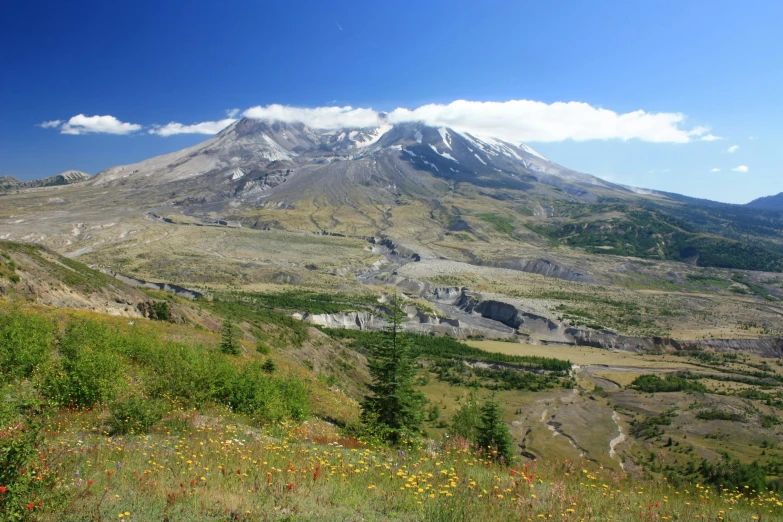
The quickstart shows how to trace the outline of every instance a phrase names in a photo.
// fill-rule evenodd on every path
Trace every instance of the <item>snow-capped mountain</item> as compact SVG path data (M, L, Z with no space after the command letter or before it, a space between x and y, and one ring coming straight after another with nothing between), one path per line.
M90 183L97 185L155 186L174 183L180 193L185 192L190 201L212 202L234 198L240 201L261 204L290 204L305 197L326 197L331 203L339 203L348 197L397 198L401 192L425 196L441 193L454 183L468 183L484 188L528 190L534 182L556 187L567 193L592 199L594 188L617 188L595 177L570 170L558 165L524 144L513 144L499 139L476 136L445 127L438 128L417 124L382 125L376 128L358 129L316 130L302 124L241 119L212 138L193 147L131 165L110 168L98 174Z

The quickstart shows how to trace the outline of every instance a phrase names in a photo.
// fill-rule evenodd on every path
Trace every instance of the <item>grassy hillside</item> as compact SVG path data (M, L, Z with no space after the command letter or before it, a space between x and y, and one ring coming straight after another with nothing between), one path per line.
M462 438L437 437L421 446L390 449L357 435L358 389L346 396L339 388L361 359L349 358L329 369L324 366L346 355L332 337L350 340L349 346L360 351L373 335L331 333L323 337L315 330L288 331L287 320L271 311L252 313L240 303L228 308L248 332L259 328L274 337L244 338L240 356L221 354L219 335L201 328L145 320L133 321L84 312L5 305L0 316L0 363L4 395L0 412L1 509L10 520L158 519L181 520L455 520L582 519L589 516L620 520L650 518L748 520L752 515L764 519L783 515L779 497L765 491L764 471L737 462L693 471L705 485L670 485L659 479L640 479L579 458L518 460L507 467L474 451ZM423 340L419 349L432 373L432 364L458 358L495 360L527 366L559 368L553 358L493 355L450 341ZM339 382L328 378L329 372L345 372ZM462 384L446 377L443 382L457 390ZM224 310L227 304L218 302L203 309ZM309 354L322 352L316 367ZM270 359L276 363L271 373L263 363ZM476 384L491 386L485 375Z
M594 349L479 341L469 345L447 337L408 336L416 358L416 388L426 396L424 435L414 443L390 448L359 420L368 377L366 357L384 333L312 328L288 315L295 311L337 312L375 306L371 296L306 292L215 292L212 300L191 301L158 291L140 292L41 248L5 243L0 274L8 289L0 304L0 512L7 520L450 520L589 519L768 520L783 516L781 497L773 492L783 471L781 424L783 370L771 361L742 355L703 354L652 356L613 353ZM109 292L123 292L177 313L153 320L36 304L36 295L23 291L22 283L48 289L37 296L64 291L76 302ZM472 403L496 399L514 439L515 460L505 465L458 435L474 413ZM220 329L229 320L238 326L239 354L223 353Z

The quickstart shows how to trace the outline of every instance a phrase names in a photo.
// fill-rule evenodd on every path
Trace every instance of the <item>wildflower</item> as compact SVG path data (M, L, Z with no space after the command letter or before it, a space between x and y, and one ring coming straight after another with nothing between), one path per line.
M92 479L88 480L88 486L92 486L93 485L93 481L91 480Z
M7 487L5 486L0 486L0 495L2 495L6 493L7 491Z
M34 502L31 502L26 505L27 510L32 510L34 508L35 504Z
M291 481L288 485L288 490L290 491L294 489L294 483L292 482Z

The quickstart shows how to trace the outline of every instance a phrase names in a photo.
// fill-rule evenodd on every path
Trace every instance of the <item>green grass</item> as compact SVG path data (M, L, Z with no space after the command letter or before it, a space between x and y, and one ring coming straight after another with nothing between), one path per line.
M489 213L475 215L481 220L491 224L497 232L510 236L514 233L515 226L512 220L506 217L497 214Z

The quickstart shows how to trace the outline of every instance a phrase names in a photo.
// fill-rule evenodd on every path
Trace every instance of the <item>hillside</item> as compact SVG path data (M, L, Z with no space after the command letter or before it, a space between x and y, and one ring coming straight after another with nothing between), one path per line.
M763 197L759 198L748 203L745 205L748 207L760 209L764 209L778 211L783 210L783 193L781 193L776 195Z
M0 191L21 190L19 189L69 185L71 184L84 182L91 177L87 174L79 171L69 170L56 175L41 179L24 182L9 176L4 176L0 177Z
M595 516L624 520L644 517L741 520L781 516L783 501L772 491L783 472L780 444L783 371L772 360L736 353L681 352L666 355L620 354L598 349L482 341L465 344L443 337L409 335L417 360L416 386L426 399L423 438L403 448L387 447L358 420L368 378L366 357L386 333L313 327L289 316L290 310L306 308L313 313L340 313L375 306L369 297L288 292L214 292L211 302L153 290L144 294L178 312L180 318L134 319L35 303L34 294L9 291L0 300L0 363L3 392L0 426L8 426L0 440L0 459L6 459L0 469L0 510L23 520L81 520L85 518L265 520L286 517L302 520L434 520L516 519L556 516L569 521ZM137 293L72 260L67 266L92 286L45 262L63 260L40 248L5 243L1 281L32 282L34 269L52 287L58 284L84 296L89 291ZM468 426L473 404L496 399L514 441L512 464L499 462L457 434ZM238 325L239 354L224 353L226 321Z

